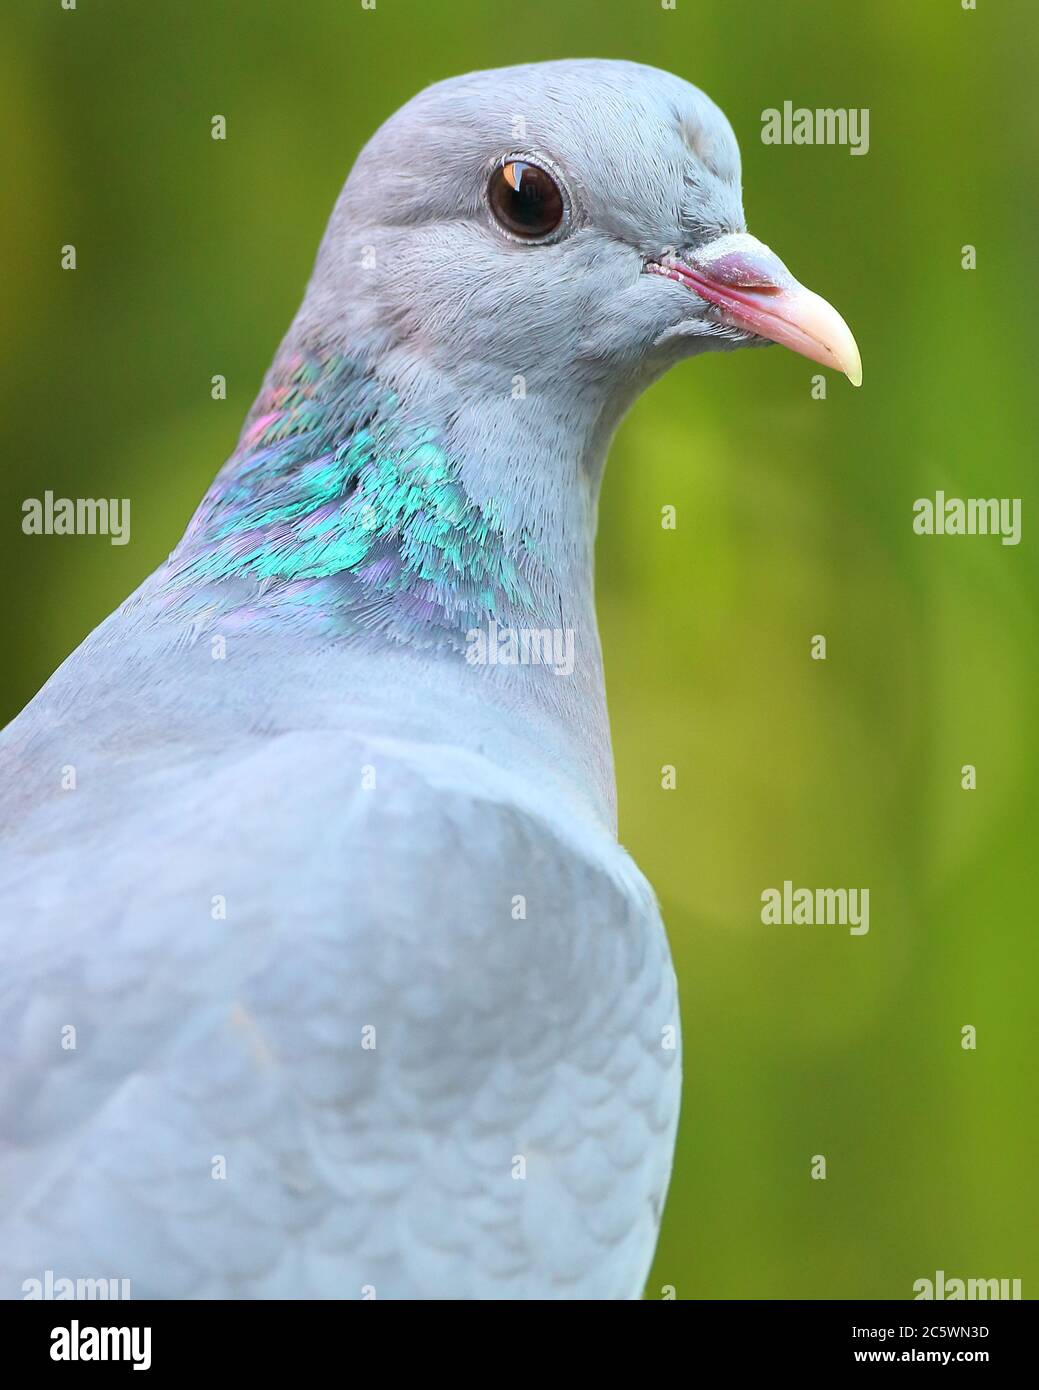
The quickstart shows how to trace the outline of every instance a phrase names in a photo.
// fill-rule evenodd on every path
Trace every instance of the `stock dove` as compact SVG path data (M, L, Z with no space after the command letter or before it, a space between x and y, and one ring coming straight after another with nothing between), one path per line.
M668 1184L679 1106L678 1001L666 938L651 888L616 839L614 779L592 581L597 495L609 439L632 400L671 365L703 350L777 341L860 380L859 357L845 322L744 229L737 143L720 109L683 79L632 62L562 61L476 73L430 86L389 119L362 150L331 216L305 296L234 449L169 560L83 642L0 738L3 914L0 1004L0 1292L15 1298L42 1277L129 1279L133 1297L638 1298L644 1289Z

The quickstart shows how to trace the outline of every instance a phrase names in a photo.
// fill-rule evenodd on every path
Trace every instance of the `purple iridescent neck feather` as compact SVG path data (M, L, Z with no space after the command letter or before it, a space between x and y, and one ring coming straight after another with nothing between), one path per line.
M167 571L166 586L170 599L197 612L216 610L252 621L262 612L289 612L340 633L379 629L405 639L458 647L466 630L493 619L506 623L537 615L538 561L529 535L507 538L496 506L473 502L435 428L412 421L394 394L363 365L342 355L293 353L276 368L257 403L236 450L204 498Z

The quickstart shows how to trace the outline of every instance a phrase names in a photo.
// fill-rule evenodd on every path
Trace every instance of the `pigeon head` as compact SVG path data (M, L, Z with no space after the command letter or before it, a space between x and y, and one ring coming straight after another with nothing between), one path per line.
M172 587L201 604L237 605L250 623L258 613L317 623L361 641L386 633L403 641L457 650L463 633L490 620L517 626L566 622L569 613L594 635L593 557L598 485L611 434L636 395L676 361L706 349L778 342L860 379L859 359L851 334L834 309L798 284L780 260L744 230L738 145L722 112L696 88L667 73L628 62L576 61L520 66L454 78L423 91L384 123L359 155L330 219L300 311L277 354L233 456L208 493L174 558ZM597 638L586 643L597 666Z
M413 355L469 391L500 391L519 378L527 391L607 392L621 402L681 358L712 348L776 341L861 380L855 341L837 311L799 285L777 256L745 231L737 141L722 111L698 89L670 74L639 64L588 60L534 64L463 76L436 84L412 99L383 125L359 156L329 224L301 318L313 332L371 341L379 351Z

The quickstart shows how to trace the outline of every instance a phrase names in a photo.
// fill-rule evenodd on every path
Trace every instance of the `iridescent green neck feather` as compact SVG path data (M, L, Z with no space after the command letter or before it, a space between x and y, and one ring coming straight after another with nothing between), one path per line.
M538 563L529 535L507 539L495 506L478 506L468 494L435 426L415 424L393 392L383 387L366 367L341 355L294 354L278 366L257 402L236 451L213 484L172 559L165 583L170 600L255 618L265 613L311 620L343 633L385 629L400 638L456 644L465 630L493 618L504 623L537 617Z

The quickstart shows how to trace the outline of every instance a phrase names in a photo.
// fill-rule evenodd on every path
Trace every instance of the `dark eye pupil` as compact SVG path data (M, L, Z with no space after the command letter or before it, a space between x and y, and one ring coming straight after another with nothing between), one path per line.
M515 160L498 167L492 174L489 191L491 208L498 221L514 235L529 238L545 236L557 228L564 217L564 200L554 179L543 168L528 162Z

